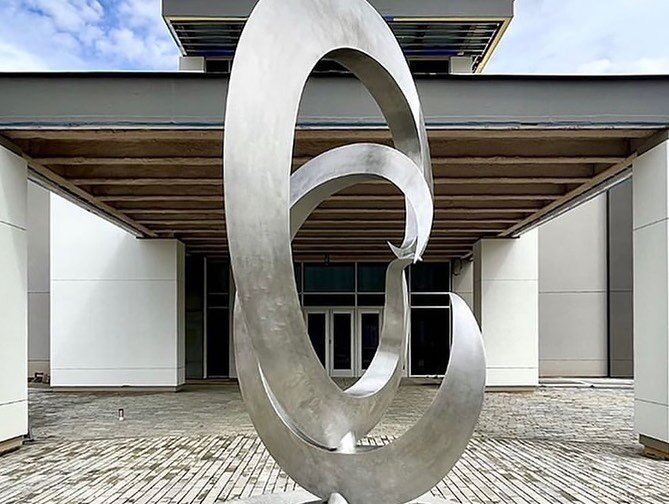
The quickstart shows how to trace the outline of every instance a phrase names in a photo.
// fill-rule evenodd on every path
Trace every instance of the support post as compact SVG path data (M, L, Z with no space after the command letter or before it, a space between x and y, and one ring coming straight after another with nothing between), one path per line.
M669 459L669 232L669 158L668 143L665 141L639 157L634 164L633 185L633 252L634 272L633 285L635 398L635 426L646 453L651 456Z
M516 239L483 239L476 244L474 250L474 312L481 326L487 358L487 387L506 389L532 389L538 386L538 231L533 230Z
M25 161L19 156L0 146L0 453L21 447L24 435L28 433L27 362L27 235L26 231L27 197L27 167Z

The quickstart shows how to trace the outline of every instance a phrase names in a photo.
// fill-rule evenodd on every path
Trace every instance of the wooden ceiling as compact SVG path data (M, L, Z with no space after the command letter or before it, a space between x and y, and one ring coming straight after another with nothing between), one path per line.
M629 167L641 146L650 142L657 130L601 129L542 130L538 129L510 130L434 130L429 133L434 170L435 192L435 221L425 260L448 260L469 255L475 242L483 237L505 237L513 234ZM1 132L5 139L21 150L32 172L147 237L181 239L189 252L225 257L227 253L222 197L222 130L68 130L14 130ZM331 260L385 260L391 257L386 241L400 242L403 231L404 213L402 195L389 183L380 182L357 185L328 199L311 215L292 244L296 259L323 260L327 254ZM298 130L294 150L294 168L330 148L356 142L391 143L387 130Z

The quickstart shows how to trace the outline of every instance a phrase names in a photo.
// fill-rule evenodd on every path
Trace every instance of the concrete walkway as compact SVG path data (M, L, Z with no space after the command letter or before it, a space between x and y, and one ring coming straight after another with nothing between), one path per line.
M177 394L129 394L53 393L46 389L30 389L30 413L35 441L20 450L0 458L0 503L211 503L270 492L293 491L297 486L278 468L259 441L245 412L237 386L231 382L212 386L191 386ZM633 394L628 388L572 388L550 387L526 394L488 393L476 435L461 461L431 493L452 503L669 503L669 463L643 458L632 429ZM437 387L429 385L405 384L383 420L366 441L371 444L383 444L407 430L427 407ZM125 420L118 421L118 410L123 408Z

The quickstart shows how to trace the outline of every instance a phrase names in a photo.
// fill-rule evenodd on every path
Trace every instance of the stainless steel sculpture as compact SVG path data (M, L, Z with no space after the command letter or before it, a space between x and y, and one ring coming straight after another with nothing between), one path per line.
M405 503L431 489L454 466L470 439L482 405L485 374L484 352L479 327L464 301L452 294L453 340L447 374L433 402L421 420L399 438L384 447L360 446L359 441L376 425L391 402L399 384L408 341L409 304L404 269L419 260L427 245L433 217L432 172L426 132L417 91L401 50L386 22L365 0L259 0L248 21L238 44L229 85L224 148L225 211L231 263L237 291L234 311L235 351L239 382L251 418L266 447L285 471L301 486L324 499L337 494L351 503ZM387 179L404 193L407 218L403 243L391 247L397 258L388 265L381 339L377 353L363 377L344 392L330 379L311 346L295 286L291 240L311 211L330 195L352 185L372 179ZM327 56L348 68L363 82L378 103L390 127L395 148L372 144L356 144L327 151L307 163L291 176L292 151L299 104L307 78L317 61Z

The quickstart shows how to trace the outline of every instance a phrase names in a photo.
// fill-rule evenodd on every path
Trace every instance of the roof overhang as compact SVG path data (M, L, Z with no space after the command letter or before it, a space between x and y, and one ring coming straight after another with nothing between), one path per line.
M513 17L514 0L422 0L418 2L408 2L404 0L369 0L388 22L409 60L444 59L453 56L472 56L474 70L481 73ZM256 0L232 0L222 1L200 0L163 0L163 17L176 43L183 55L213 58L231 59L245 21L256 4Z
M428 126L435 173L435 221L433 237L425 258L441 260L467 256L478 238L515 236L584 201L629 175L631 165L639 154L666 138L669 125L669 77L616 77L600 78L460 76L445 79L417 80ZM143 237L173 237L183 240L191 252L225 256L226 248L221 185L221 157L227 78L200 74L102 74L0 74L0 142L22 154L29 164L31 178ZM297 257L308 259L322 258L326 251L333 260L350 259L350 250L360 251L360 259L378 260L390 257L385 241L402 235L403 202L393 188L383 184L364 184L340 193L323 204L307 222L293 245ZM312 79L302 100L294 151L294 168L333 146L362 141L390 143L390 137L378 108L356 80L340 79Z
M438 79L420 79L416 81L428 128L437 129L470 128L663 128L669 126L669 76L615 76L609 77L454 75ZM228 79L223 75L190 73L95 72L91 73L0 73L0 128L136 128L219 129L223 127ZM378 108L360 82L352 78L313 78L308 82L301 105L298 122L298 128L385 128L386 124Z
M495 19L512 18L514 0L423 0L416 2L412 2L404 0L368 0L384 17L391 18L459 19ZM163 0L162 5L163 16L168 19L224 19L247 18L258 0Z

